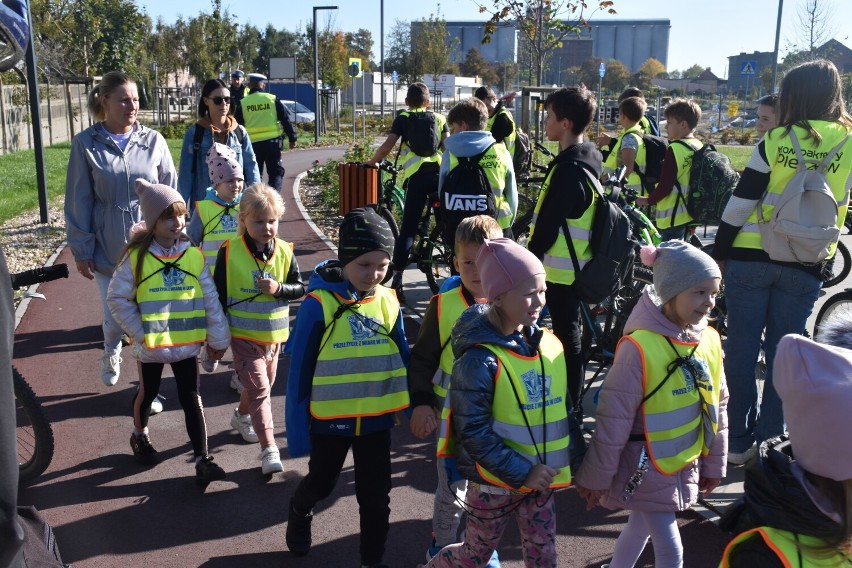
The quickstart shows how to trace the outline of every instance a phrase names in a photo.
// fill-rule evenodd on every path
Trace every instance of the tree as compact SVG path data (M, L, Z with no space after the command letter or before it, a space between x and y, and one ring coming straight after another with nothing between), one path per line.
M603 59L599 57L590 57L581 64L578 76L578 82L586 85L590 90L596 90L599 79L599 67L602 62L603 64Z
M447 41L446 21L439 14L430 14L428 20L421 20L419 32L413 39L413 44L414 63L419 75L425 76L426 80L432 79L436 76L445 73L451 73L455 72L455 67L451 62L450 55L457 50L457 38L452 42Z
M344 34L340 31L334 31L329 27L318 36L319 44L319 71L323 82L333 87L340 87L352 80L345 72L347 61L347 49Z
M187 21L184 31L185 50L184 63L191 75L201 82L218 77L220 71L227 71L224 67L237 43L237 26L232 15L226 10L222 11L221 0L212 0L212 12L209 14L202 12Z
M681 77L683 79L697 79L704 71L704 67L698 64L695 64L690 67L682 72Z
M409 84L419 79L419 76L415 74L413 62L411 32L411 26L407 21L396 20L387 39L387 47L385 55L385 69L398 72L400 84Z
M312 72L313 51L309 49L309 53L304 53L302 45L303 41L302 34L285 30L279 30L268 24L260 38L257 52L252 62L252 70L267 69L270 58L279 57L296 57L297 65L297 74L301 73Z
M547 61L555 48L561 47L563 40L571 34L578 34L583 27L588 27L585 12L589 3L584 0L491 0L492 7L480 6L480 10L489 14L490 18L486 23L483 43L489 42L499 23L506 21L514 21L520 32L520 43L526 44L530 52L530 61L536 83L541 84ZM597 0L597 6L590 16L599 10L609 14L615 14L612 1Z
M465 59L460 65L460 72L464 75L474 77L479 76L483 85L496 85L500 80L500 78L492 65L486 61L477 48L470 48L467 52Z
M798 9L798 35L803 44L802 50L808 52L812 60L815 56L816 49L834 36L834 10L831 0L806 0Z
M511 61L500 63L494 63L492 66L498 78L498 84L504 93L508 92L513 90L518 76L518 66Z
M614 59L610 59L606 64L606 72L601 85L606 89L611 91L620 93L627 85L630 79L630 74L629 70L621 61Z
M639 88L643 90L648 90L653 86L651 80L665 73L665 66L658 60L654 58L649 58L642 64L635 74L631 75L631 83Z
M344 34L345 44L350 57L357 57L362 59L364 70L370 70L374 68L371 58L374 44L370 30L365 29L360 29L354 33L348 32Z

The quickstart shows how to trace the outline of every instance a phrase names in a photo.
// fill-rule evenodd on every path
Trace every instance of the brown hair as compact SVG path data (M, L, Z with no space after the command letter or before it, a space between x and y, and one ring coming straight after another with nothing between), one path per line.
M123 72L119 71L111 71L106 73L98 84L89 93L87 102L89 111L97 120L102 121L105 119L105 110L101 101L101 97L106 98L118 88L126 84L131 83L135 84L135 81Z
M405 101L408 106L415 108L419 108L425 106L429 101L429 91L427 86L424 83L419 82L409 85Z
M676 98L665 108L664 115L667 120L685 121L691 129L695 129L701 119L702 113L698 104L691 99Z
M474 93L474 97L482 101L491 100L496 102L497 96L491 88L487 86L479 86Z
M197 115L199 117L205 117L209 115L209 108L204 102L204 97L209 97L212 92L220 88L227 89L230 93L230 87L221 80L219 79L209 79L204 85L200 94Z
M455 247L465 244L481 245L484 241L502 237L503 233L496 221L493 217L486 215L479 215L466 218L460 222L454 237Z
M550 93L545 100L545 108L550 112L554 113L558 120L568 119L572 121L572 132L576 135L582 134L591 122L597 110L597 104L594 94L584 87L566 87Z
M644 99L637 97L629 97L620 102L619 107L619 112L629 120L635 122L640 121L645 112L647 105Z
M248 187L241 198L240 204L239 219L244 220L250 216L258 217L267 212L279 219L284 213L285 209L284 201L278 191L262 182L258 182ZM246 231L244 223L240 223L238 233L241 237Z
M618 102L620 103L627 98L636 97L640 98L644 100L643 92L639 88L634 86L630 86L625 89L618 97Z
M477 130L481 131L486 129L489 115L488 110L484 102L478 98L471 97L460 101L451 109L447 116L447 122L450 124L456 124L465 123L470 130Z
M137 264L134 268L134 278L137 285L141 283L142 275L143 261L154 239L154 229L156 225L160 220L187 214L187 209L186 204L182 201L177 201L170 204L157 219L153 225L149 226L146 221L146 228L133 233L127 244L125 251L128 255L132 249L139 249ZM189 240L186 235L182 234L179 240Z
M803 63L788 71L781 81L777 111L780 126L784 126L783 135L787 136L794 125L799 126L807 131L807 138L813 138L818 145L822 136L810 125L811 120L835 122L847 127L852 127L852 119L845 109L842 83L837 68L829 61L820 59Z

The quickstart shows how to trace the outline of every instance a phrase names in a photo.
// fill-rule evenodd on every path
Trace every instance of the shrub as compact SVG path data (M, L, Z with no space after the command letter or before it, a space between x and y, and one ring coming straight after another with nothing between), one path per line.
M339 191L338 164L349 162L364 162L372 157L374 138L367 138L359 141L349 147L341 160L331 159L322 164L316 163L312 169L308 172L307 177L310 181L320 186L320 198L323 208L330 211L337 209L339 202Z
M183 121L173 121L158 128L163 137L167 139L173 139L182 140L188 127L190 126L190 123Z

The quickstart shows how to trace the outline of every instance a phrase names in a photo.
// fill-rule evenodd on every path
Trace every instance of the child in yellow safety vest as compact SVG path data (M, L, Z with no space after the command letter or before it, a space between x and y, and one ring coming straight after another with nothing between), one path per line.
M495 551L512 516L517 516L527 565L556 566L554 489L571 485L571 462L584 442L568 405L567 380L562 345L553 334L536 326L544 304L545 272L542 263L530 252L507 238L485 241L475 263L488 304L476 304L464 312L452 330L452 345L455 358L448 396L451 402L442 414L438 455L453 456L459 472L468 482L464 500L468 515L464 542L446 546L429 561L428 567L486 566Z
M195 459L196 480L203 485L225 478L225 472L209 456L203 407L198 388L198 371L196 356L205 343L209 356L215 359L222 357L230 342L230 333L209 271L200 252L184 234L186 204L176 190L168 186L137 180L135 190L139 197L143 221L133 227L127 249L110 282L107 301L114 318L132 339L134 356L140 361L140 387L133 400L133 432L129 441L135 457L141 464L154 465L161 459L149 440L148 422L151 403L159 392L164 364L169 363L173 371L180 403L184 410L186 426Z
M271 404L271 390L275 381L281 344L289 338L289 302L305 294L292 244L277 238L279 220L285 209L283 200L277 191L260 182L248 188L242 198L239 216L239 236L225 242L218 251L214 279L221 304L226 313L232 337L231 348L233 359L232 367L242 387L239 406L231 416L230 425L248 443L259 443L262 474L267 475L283 471L279 450L274 440Z
M409 407L406 376L409 354L400 305L395 292L381 284L386 278L394 245L394 237L387 222L372 208L356 208L346 214L339 230L338 260L328 260L317 265L308 285L308 294L300 307L292 339L285 348L291 356L286 399L286 429L289 453L293 458L309 454L308 474L299 484L290 502L286 534L287 548L296 556L308 554L312 543L311 526L313 506L333 492L350 447L355 461L355 489L360 511L360 544L361 566L381 567L389 528L391 479L390 432L396 422L396 413Z
M419 438L425 438L435 431L443 408L451 376L454 357L450 343L452 327L466 309L475 303L485 302L482 283L475 265L475 261L485 241L502 237L503 233L495 219L485 214L463 219L456 230L454 264L460 276L454 278L458 286L444 289L430 300L421 325L418 338L411 350L411 363L408 371L409 393L413 410L410 422L411 432ZM433 539L427 552L428 560L446 545L457 542L460 522L463 509L456 497L464 494L466 487L465 479L449 479L445 459L439 456L436 461L438 478L432 523Z
M727 428L727 389L722 366L722 348L718 333L708 325L707 317L713 309L721 280L720 269L709 255L679 239L662 243L657 249L649 245L641 249L642 262L653 267L654 291L646 290L629 316L611 368L603 384L596 412L596 428L575 484L590 508L596 505L630 511L628 522L617 541L610 567L633 567L650 537L654 544L655 567L683 567L683 549L674 514L695 504L700 493L710 494L726 474Z
M222 244L226 241L237 236L239 205L243 190L244 180L242 165L237 161L235 151L228 146L214 142L207 154L207 163L211 186L207 188L205 199L196 203L196 209L187 229L187 234L192 241L198 245L204 256L206 265L212 273L215 268L216 256ZM199 357L199 362L204 370L209 373L215 372L219 361L207 359L206 350L202 350Z
M648 106L643 98L635 97L629 97L619 102L619 123L623 129L612 151L604 161L601 180L605 181L608 176L614 173L621 167L625 166L625 177L628 187L636 190L640 195L644 195L643 187L639 172L644 172L646 167L645 148L642 136L643 130L640 123Z

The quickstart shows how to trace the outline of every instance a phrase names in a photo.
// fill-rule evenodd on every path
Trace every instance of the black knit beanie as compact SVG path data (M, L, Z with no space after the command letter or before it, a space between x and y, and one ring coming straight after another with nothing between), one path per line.
M377 250L382 251L392 258L395 240L387 222L373 208L356 208L346 214L339 229L338 257L342 266L362 255Z

